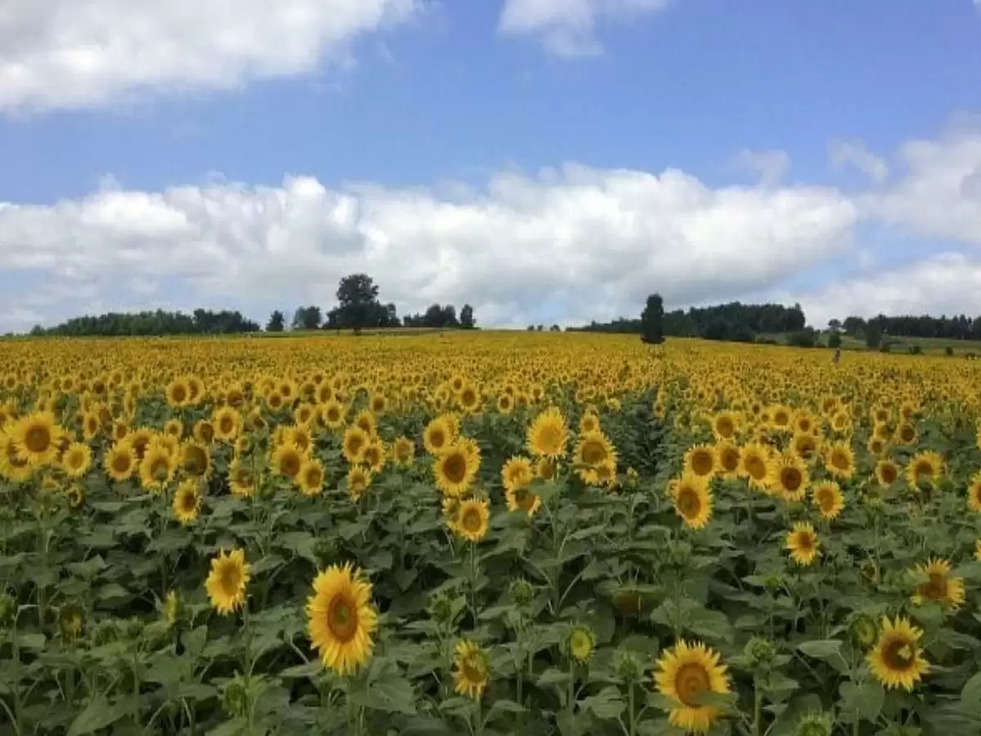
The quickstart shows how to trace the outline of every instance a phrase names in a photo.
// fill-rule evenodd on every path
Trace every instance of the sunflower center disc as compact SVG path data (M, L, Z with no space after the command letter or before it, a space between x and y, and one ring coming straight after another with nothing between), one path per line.
M675 684L679 698L686 706L698 706L696 700L699 695L709 689L709 676L702 665L695 663L690 663L682 666L676 675Z
M46 428L38 426L39 427L32 427L25 433L25 444L30 451L37 453L42 452L47 449L50 443L50 434Z
M329 605L327 615L327 621L328 627L334 636L343 643L350 641L354 635L358 624L357 611L352 601L342 594L334 595Z

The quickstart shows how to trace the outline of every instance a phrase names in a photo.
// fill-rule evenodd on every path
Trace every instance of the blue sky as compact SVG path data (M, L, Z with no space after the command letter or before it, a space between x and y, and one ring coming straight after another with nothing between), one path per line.
M337 279L350 270L367 270L404 312L434 301L472 302L484 324L567 323L637 311L647 291L660 290L671 306L750 297L802 301L813 323L854 312L930 310L981 314L981 183L981 78L981 7L970 0L823 2L688 0L287 0L277 5L244 0L230 16L215 2L93 0L85 13L69 0L37 0L15 6L0 31L0 252L8 266L0 275L0 329L22 329L82 312L149 307L235 306L260 319L270 309L314 301L329 307ZM591 286L592 304L583 304L580 293Z

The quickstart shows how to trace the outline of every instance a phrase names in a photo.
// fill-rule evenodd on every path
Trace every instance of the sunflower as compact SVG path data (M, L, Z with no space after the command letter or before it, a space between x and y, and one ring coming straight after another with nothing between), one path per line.
M498 411L503 414L510 414L514 407L514 400L511 394L503 393L496 398L496 406Z
M718 464L717 470L721 477L728 478L733 478L737 477L740 463L740 455L738 446L728 441L720 441L714 446L714 450Z
M434 456L440 454L453 442L454 434L452 427L448 422L445 416L441 416L430 421L425 428L423 434L423 443L427 452Z
M375 416L370 410L364 409L357 414L352 425L360 428L368 437L374 437L377 432L377 421Z
M303 494L307 496L314 496L322 493L325 474L323 466L319 460L310 458L304 461L294 479Z
M714 446L703 444L692 447L686 451L683 460L683 468L682 472L689 472L699 477L710 478L717 471L718 461Z
M243 549L236 549L227 554L221 549L218 556L212 558L211 563L210 573L206 581L206 588L209 595L212 607L219 613L225 615L237 610L244 604L246 596L246 588L250 578L250 566L245 560L245 554Z
M681 477L672 481L669 485L669 492L673 500L675 510L687 526L694 529L701 529L705 527L712 514L713 497L707 479L686 471Z
M130 478L137 467L138 459L131 444L127 439L116 443L104 454L103 465L110 478L117 482L122 482Z
M904 422L897 427L895 434L895 438L898 443L904 445L915 445L918 439L918 433L915 426L909 422Z
M16 449L20 459L26 462L33 468L51 463L56 459L62 433L55 423L54 415L48 411L41 411L22 417L16 421L10 431Z
M161 492L166 484L172 480L176 469L175 459L168 446L155 442L148 446L139 465L139 474L141 486L155 493Z
M177 408L181 408L190 405L191 401L191 389L186 378L182 377L176 377L165 387L165 395L167 403L171 406Z
M711 421L712 430L717 440L733 440L739 429L739 417L735 412L729 411L722 411L714 416Z
M830 474L845 479L849 478L853 475L855 467L855 462L854 453L850 445L846 442L838 442L827 447L825 451L825 467Z
M323 665L338 674L343 675L353 672L371 657L374 644L372 636L377 626L377 613L371 602L372 586L358 569L348 563L342 566L333 565L318 573L313 582L313 594L308 598L306 609L308 620L308 631L312 646L318 650Z
M235 409L229 406L225 406L218 409L213 413L212 424L214 431L214 436L220 440L228 442L232 442L237 438L242 426L242 418L239 412Z
M791 439L790 448L793 452L804 460L809 461L818 455L821 445L820 439L816 435L803 432L796 432Z
M819 555L819 542L813 526L806 522L795 522L791 531L787 534L785 548L790 551L792 559L799 565L806 566L812 564Z
M887 487L893 484L899 476L899 467L891 460L885 459L878 462L875 469L875 475L880 485Z
M455 646L454 665L454 689L457 694L466 695L474 699L479 699L487 685L489 679L490 659L487 653L475 642L468 640L462 640Z
M917 605L930 601L934 601L940 604L943 609L956 609L964 603L965 597L965 588L963 578L951 577L951 566L949 561L941 558L930 558L925 565L917 565L912 572L918 578L926 578L926 582L918 584L911 598L912 602Z
M361 462L365 465L374 473L380 472L383 468L387 458L384 443L375 436L363 450Z
M284 443L275 448L270 458L272 467L276 473L292 481L296 480L300 470L307 458L305 454L294 444L290 443Z
M910 488L915 490L920 488L923 484L934 484L943 471L943 458L936 452L927 450L918 453L910 459L905 471L905 477Z
M415 445L412 440L404 436L399 436L392 445L392 458L397 465L405 467L410 467L413 463L415 452Z
M542 457L535 464L535 471L536 477L546 480L552 480L556 477L557 471L557 464L554 458Z
M352 500L356 501L360 499L371 485L372 479L372 474L362 466L354 465L349 470L346 479L349 495Z
M479 450L474 454L473 444L457 441L446 448L433 462L433 471L437 487L446 495L457 496L463 495L471 484L479 466L480 460Z
M288 427L283 431L282 440L285 443L293 443L302 453L306 454L311 451L313 443L312 433L310 427L305 424L299 424Z
M180 468L189 476L200 478L205 478L209 476L211 468L210 452L207 446L197 442L187 441L181 445L180 452Z
M502 484L506 490L521 488L529 485L534 476L532 462L527 458L519 456L513 456L504 465L501 470Z
M909 619L900 616L893 620L883 616L881 633L874 649L867 654L867 661L870 671L887 689L903 687L909 692L929 669L929 664L922 654L922 649L917 645L923 631L911 625Z
M592 631L588 627L580 625L576 625L571 627L567 636L565 644L569 657L580 664L587 662L591 657L595 648L595 638Z
M538 415L527 430L527 447L532 454L541 457L558 458L565 454L568 430L564 417L556 407L550 407Z
M335 399L330 399L320 406L319 415L321 423L327 428L331 430L335 430L343 427L346 412L343 404Z
M981 512L981 470L971 478L967 491L967 504L969 509L977 512Z
M244 497L250 497L254 494L256 489L254 473L251 468L242 463L241 459L236 457L229 466L228 475L229 488L233 495Z
M770 464L769 452L764 445L757 443L750 443L740 448L740 463L739 474L747 479L750 485L760 490L765 490L769 487L770 473Z
M63 454L61 460L61 467L68 476L76 478L83 476L89 469L92 463L92 456L91 449L87 444L79 442L73 442L68 447Z
M671 649L666 650L657 662L658 671L653 675L658 692L675 703L669 714L669 723L690 733L707 733L722 712L718 707L698 703L704 693L726 694L730 692L726 666L719 663L719 653L700 642L688 642L681 640Z
M489 524L489 505L487 500L467 499L459 504L454 522L451 527L456 534L472 542L480 542L486 535Z
M617 454L612 444L604 434L597 430L581 433L575 449L575 464L582 466L595 467L611 462L616 462Z
M981 562L981 539L977 539L975 543L975 559Z
M579 423L579 430L581 434L597 431L601 429L599 419L595 412L588 410L581 416Z
M189 477L178 485L174 495L172 506L175 516L182 525L187 525L195 521L200 513L201 499L200 480Z
M515 511L520 510L532 516L538 511L541 505L541 501L540 497L526 486L506 488L505 493L505 499L509 511Z
M184 435L184 426L181 420L176 418L168 419L164 424L163 433L178 440Z
M804 498L809 480L808 470L802 459L794 453L784 453L774 458L772 468L770 472L771 482L771 489L782 498L787 501L799 501Z
M873 455L882 455L885 451L887 447L887 441L875 436L870 436L866 444L866 447L869 453Z
M215 428L211 421L206 419L202 419L195 423L192 432L193 438L198 442L206 446L210 446L213 442L215 437Z
M370 443L370 435L362 428L356 425L352 425L345 430L342 440L342 451L345 458L351 465L361 462L365 447Z
M822 481L814 485L812 489L812 499L815 506L817 506L822 517L828 520L835 519L840 513L844 506L843 495L838 484L831 480L827 481Z

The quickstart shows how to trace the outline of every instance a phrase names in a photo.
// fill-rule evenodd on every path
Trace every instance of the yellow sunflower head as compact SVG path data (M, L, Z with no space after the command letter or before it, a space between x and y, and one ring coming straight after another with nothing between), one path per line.
M455 646L454 657L454 688L456 693L477 699L481 697L489 681L490 665L490 659L487 653L475 642L468 640L462 640Z
M718 460L714 446L702 444L692 447L685 452L683 463L683 472L688 472L700 477L708 478L715 474L718 467Z
M786 452L774 458L771 470L771 487L774 492L786 501L799 501L804 498L809 481L809 475L807 467L802 459L794 453Z
M313 647L318 649L323 666L341 675L353 672L371 657L374 644L372 636L377 626L377 613L371 602L372 586L359 570L349 563L342 566L334 565L319 573L313 582L313 592L307 602L308 631Z
M723 712L717 707L700 703L701 696L712 693L727 694L730 690L726 666L720 663L720 654L702 643L681 640L673 648L665 650L657 662L658 669L654 676L654 682L658 691L676 705L669 711L669 720L671 724L690 733L707 733Z
M87 444L79 442L75 442L70 444L62 455L61 462L62 468L67 475L74 478L82 477L90 468L92 463L92 456L91 449Z
M565 419L559 410L554 407L550 407L538 415L529 427L527 433L527 446L529 451L537 457L559 458L565 454L568 431Z
M361 462L365 448L367 447L370 441L370 435L361 427L357 425L352 425L345 430L342 440L342 452L346 460L352 465Z
M885 487L891 486L899 478L899 468L896 463L888 459L883 459L878 462L875 469L875 474L879 484Z
M220 549L218 556L211 559L211 570L206 582L206 588L213 608L219 613L223 615L231 613L241 607L245 601L247 585L251 574L251 567L245 560L245 551L239 548L227 553Z
M181 482L175 491L172 506L175 516L182 525L192 524L199 516L201 505L201 494L200 481L194 478L190 478Z
M702 529L707 525L712 513L713 499L708 480L704 477L696 475L690 472L686 472L680 477L670 482L668 489L673 501L675 512L689 528Z
M787 534L785 547L789 552L794 562L802 566L809 566L816 560L820 553L817 535L812 525L806 522L796 522L791 531Z
M844 506L844 498L839 486L835 481L823 481L814 485L812 489L812 497L814 505L818 508L819 512L823 518L830 520L835 519L840 513Z
M938 603L942 608L951 610L959 608L965 601L965 586L962 578L951 576L952 569L949 560L938 558L930 558L926 564L917 565L913 571L913 576L924 581L917 584L911 599L914 604L919 605L932 601Z
M487 500L475 499L468 499L461 502L457 508L455 520L451 528L457 535L473 542L478 542L486 536L489 524L489 504Z
M303 494L307 496L312 496L319 495L323 489L324 479L325 475L323 465L319 460L312 458L308 458L302 464L299 471L294 479Z
M446 495L455 496L462 496L469 488L479 467L480 461L479 449L475 454L474 445L465 442L461 439L446 447L442 453L436 457L433 463L433 471L437 487Z
M854 453L849 443L845 442L837 442L828 446L825 451L825 467L829 473L837 477L846 479L851 477L854 472L855 464Z
M771 471L770 453L766 447L759 443L750 443L740 448L740 463L739 474L747 479L751 486L760 490L768 490L770 485Z
M943 472L943 459L937 452L928 450L917 453L910 459L905 472L906 480L911 490L919 490L922 486L935 484Z
M872 673L887 689L904 687L909 692L929 669L929 664L924 657L918 643L923 633L919 628L912 626L907 618L897 617L894 621L884 616L878 641L873 649L867 654L867 662Z

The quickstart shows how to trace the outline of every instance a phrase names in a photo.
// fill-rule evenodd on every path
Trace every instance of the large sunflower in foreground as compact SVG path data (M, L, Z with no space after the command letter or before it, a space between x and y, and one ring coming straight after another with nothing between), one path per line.
M454 667L454 689L456 693L476 699L480 698L489 680L489 656L478 644L469 640L462 640L455 646Z
M324 666L342 675L352 672L369 659L372 653L373 645L372 635L377 627L377 614L371 602L372 587L359 570L348 563L343 566L334 565L319 573L313 582L313 593L307 600L308 632L313 646L318 650Z
M791 531L787 534L785 548L790 551L791 557L798 565L807 566L813 563L819 554L819 542L815 531L812 525L806 522L796 522Z
M658 670L653 677L658 691L677 705L668 714L672 725L691 733L707 733L722 711L714 706L699 704L699 697L706 693L726 694L730 692L726 666L719 663L720 654L703 644L681 640L672 649L666 650L657 662Z
M875 677L887 688L904 688L909 692L929 669L929 664L922 655L922 649L917 645L923 632L918 628L911 625L909 619L898 617L893 621L885 616L882 621L882 630L875 648L866 656L869 668Z
M245 601L247 584L250 578L250 566L245 560L244 550L236 549L228 553L221 551L217 557L212 558L210 573L206 581L206 588L210 598L211 604L219 614L228 614L241 607Z
M950 576L952 569L949 560L931 557L925 565L917 565L913 572L920 577L926 576L927 580L917 586L911 598L913 603L919 605L931 601L938 602L944 609L956 609L965 602L965 588L963 578Z
M437 487L446 495L455 496L460 496L464 494L471 484L479 466L480 458L479 451L475 451L472 443L457 441L446 448L433 462L433 471Z
M527 446L530 452L539 457L559 458L565 454L568 431L565 419L559 410L554 407L550 407L538 415L527 430Z
M20 459L35 467L49 463L55 460L57 456L59 442L62 434L61 430L56 426L53 413L47 411L41 411L21 418L14 423L10 433Z
M672 481L668 488L673 501L676 513L680 516L686 525L694 529L700 529L705 527L712 513L712 495L707 478L696 475L690 472L685 472L681 477Z
M803 460L795 454L790 452L786 452L774 458L770 474L772 491L787 501L799 501L804 498L809 480L808 470Z
M683 460L683 472L688 472L700 477L707 478L711 477L716 471L718 467L718 460L715 449L712 445L701 444L693 446L685 452Z

